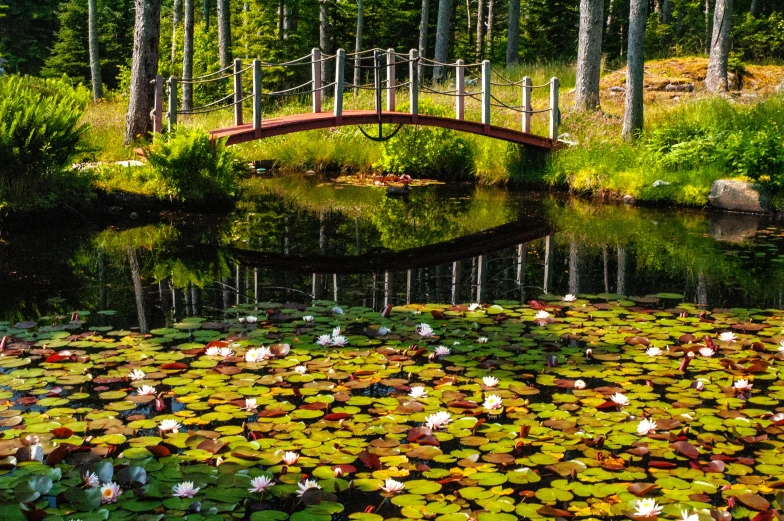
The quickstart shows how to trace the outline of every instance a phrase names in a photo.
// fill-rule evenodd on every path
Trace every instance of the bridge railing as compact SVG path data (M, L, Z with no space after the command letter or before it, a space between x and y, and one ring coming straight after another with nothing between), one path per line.
M233 108L235 126L243 126L244 122L243 105L252 101L252 127L257 130L262 128L264 100L285 97L311 97L312 113L322 113L325 93L332 91L334 97L332 111L335 118L343 115L346 90L352 91L356 96L360 90L373 90L376 111L396 112L397 90L407 88L410 114L418 115L420 94L455 97L455 120L466 120L466 100L477 100L481 107L481 123L491 125L493 107L520 114L520 130L530 134L532 116L541 113L549 113L549 138L557 141L560 121L559 98L560 82L555 76L542 85L534 85L531 78L526 76L515 82L493 68L489 60L466 65L462 59L452 63L443 63L418 56L418 51L414 48L406 54L397 52L393 49L371 49L355 53L347 53L341 48L333 55L325 54L315 47L310 54L287 62L270 63L255 59L246 67L241 59L235 59L232 65L215 72L189 79L170 77L166 83L168 87L168 109L165 114L170 131L177 122L178 116L203 114ZM233 91L223 97L197 107L179 108L179 89L181 85L195 86L223 81L233 87ZM262 77L264 68L297 67L310 66L310 80L296 86L280 90L262 90ZM154 82L156 86L155 107L152 114L154 131L162 132L164 111L164 81L159 75ZM444 72L454 71L454 88L448 83L440 82L429 84L422 81L420 71L429 67L438 71L438 77L445 77ZM535 110L532 103L534 89L549 89L549 106ZM511 88L519 89L520 105L512 105L502 99L498 90ZM334 60L334 80L325 84L322 77L323 65ZM346 83L347 59L351 59L354 71L352 83ZM252 90L246 93L243 80L246 73L252 74ZM362 84L363 71L372 71L372 83ZM385 93L386 105L381 105ZM399 77L405 77L405 82L398 81Z

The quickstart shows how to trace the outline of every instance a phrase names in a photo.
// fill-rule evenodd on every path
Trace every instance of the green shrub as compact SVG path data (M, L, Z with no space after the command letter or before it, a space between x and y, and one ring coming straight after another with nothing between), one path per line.
M79 123L89 100L89 92L81 87L74 88L62 80L29 78L11 75L0 78L0 201L19 206L40 205L50 204L60 198L72 196L83 197L83 190L89 190L85 175L65 170L79 150L80 143L87 126Z
M475 168L474 161L474 151L469 141L456 132L444 129L429 127L404 126L394 137L383 144L382 158L375 166L388 172L418 176L425 175L432 178L445 178L450 180L471 179ZM453 117L445 106L438 106L426 100L419 100L419 113L445 117ZM407 111L404 106L398 110Z
M165 195L174 199L199 201L216 198L227 198L236 195L238 185L237 180L243 168L236 158L234 152L227 147L225 141L211 141L208 133L202 130L180 126L173 133L166 137L157 136L152 146L146 148L145 152L151 166L159 177Z

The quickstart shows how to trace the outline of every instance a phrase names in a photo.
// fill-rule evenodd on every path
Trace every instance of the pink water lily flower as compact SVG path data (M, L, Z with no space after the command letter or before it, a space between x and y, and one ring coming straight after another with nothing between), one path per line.
M189 481L185 481L187 482L182 482L177 485L173 487L173 496L181 498L193 498L197 494L201 487L194 487L194 483Z
M101 502L104 504L113 503L117 501L118 497L122 494L122 490L118 484L114 482L104 484L101 488Z

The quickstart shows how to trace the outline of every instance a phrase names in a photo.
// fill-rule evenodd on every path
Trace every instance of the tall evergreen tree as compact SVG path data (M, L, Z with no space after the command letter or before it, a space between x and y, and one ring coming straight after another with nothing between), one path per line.
M101 76L101 69L98 39L98 25L97 0L88 0L88 27L89 55L93 93L93 98L95 102L103 98L103 88Z
M232 61L231 36L231 15L229 5L229 0L218 0L217 5L218 27L219 49L219 59L221 68L228 67Z
M520 0L509 0L508 15L507 43L506 58L506 62L507 66L513 66L518 64L519 60L519 45L520 23Z
M194 14L195 9L194 0L184 0L184 30L183 61L182 78L188 80L193 79L194 43L194 27L195 29ZM182 110L190 110L193 108L193 85L187 82L182 85Z
M132 60L129 105L126 120L125 145L130 144L134 139L147 133L151 128L151 122L150 113L154 103L155 89L151 82L156 76L158 69L158 56L160 32L160 20L161 0L135 0L134 50Z
M708 91L714 93L724 92L728 90L728 63L730 44L730 34L733 4L732 0L716 0L714 11L713 32L711 41L708 67L705 84Z
M2 11L5 15L0 20L0 53L8 62L5 67L6 71L37 75L43 67L54 42L58 25L58 7L61 0L2 0L3 5L8 6ZM86 32L86 10L83 24ZM86 51L86 41L81 45Z
M626 87L626 93L623 122L622 134L623 140L634 140L643 128L644 118L643 94L644 84L644 47L648 0L631 0L629 24L627 62Z
M574 102L574 108L578 110L597 110L600 104L599 89L602 53L602 28L604 20L604 0L580 0L580 20L578 50L577 72Z

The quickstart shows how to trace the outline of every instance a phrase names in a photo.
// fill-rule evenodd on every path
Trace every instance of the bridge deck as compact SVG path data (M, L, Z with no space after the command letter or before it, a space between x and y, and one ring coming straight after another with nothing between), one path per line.
M236 144L264 138L309 130L377 123L378 117L376 111L344 111L342 116L336 117L330 112L299 114L267 119L263 119L261 128L255 132L252 124L249 124L211 131L211 139L228 138L228 144ZM557 147L557 142L548 138L505 128L475 122L443 117L395 112L382 112L382 122L386 124L402 124L432 126L480 135L547 150Z

